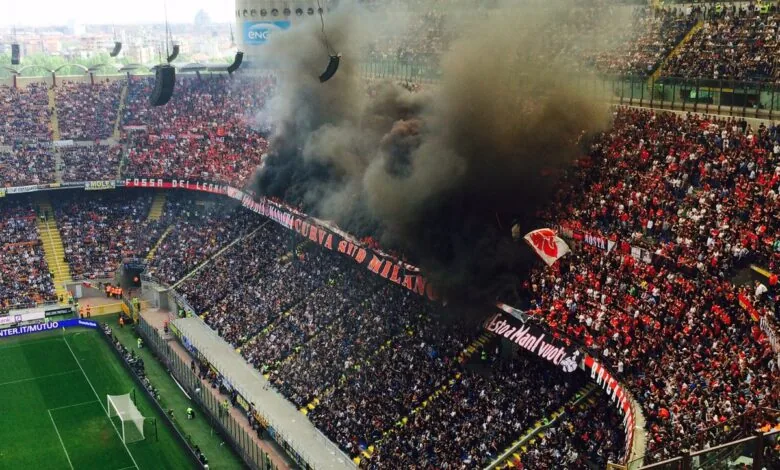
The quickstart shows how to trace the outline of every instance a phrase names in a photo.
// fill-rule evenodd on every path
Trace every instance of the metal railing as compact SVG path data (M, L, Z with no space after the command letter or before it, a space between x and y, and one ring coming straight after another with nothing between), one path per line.
M203 385L199 377L171 347L158 330L145 321L143 317L139 317L138 328L139 333L158 359L168 368L171 373L192 398L205 412L212 427L219 430L231 446L250 468L254 470L276 470L276 466L272 462L267 453L262 450L251 434L231 415L221 411L219 399L208 390L203 390Z
M765 433L758 431L753 431L754 435L693 452L686 449L681 456L647 465L642 466L634 465L634 462L629 462L625 468L629 469L650 470L688 470L734 468L759 470L780 468L780 452L778 448L780 441L780 430L775 430Z

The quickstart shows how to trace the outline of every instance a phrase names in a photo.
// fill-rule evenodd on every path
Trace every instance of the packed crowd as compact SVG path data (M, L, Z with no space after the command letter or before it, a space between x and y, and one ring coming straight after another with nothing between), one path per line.
M555 374L540 374L548 366L526 359L477 364L473 370L460 356L479 327L468 322L442 325L431 306L413 294L382 281L342 257L306 244L298 237L293 244L284 240L290 233L272 223L226 250L177 288L186 300L224 339L240 349L242 355L268 377L272 384L298 407L317 403L307 409L311 421L353 458L382 439L384 431L396 428L398 422L407 424L396 438L383 440L377 455L363 464L371 468L391 468L400 464L438 465L442 468L474 467L491 461L535 420L553 411L569 399L582 379L567 382ZM448 415L448 423L419 414L407 418L411 410L422 405L431 413ZM528 400L512 409L518 394L538 398L540 388L549 400ZM444 386L445 392L437 395L440 404L428 406L426 399ZM416 447L411 436L426 436L427 442ZM417 447L408 455L399 455L399 449ZM540 373L522 374L522 370L536 370Z
M0 221L0 313L11 309L33 307L39 303L56 300L53 283L38 235L35 212L27 201L9 201L0 205L1 214Z
M633 10L630 31L628 40L622 41L614 47L599 52L589 59L596 70L609 75L625 75L646 76L652 74L655 70L696 23L696 12L690 12L674 9L656 9L645 8Z
M519 460L514 460L512 465L520 470L532 469L547 470L577 470L585 468L607 468L607 463L619 460L625 437L623 433L620 418L607 412L611 404L606 396L596 392L594 404L584 403L580 405L570 404L566 406L565 413L549 428L545 430L542 436L521 455Z
M101 144L81 145L61 147L57 150L62 160L62 180L67 182L72 181L90 181L113 180L117 179L122 155L122 148L119 144L111 146Z
M0 117L0 145L11 145L18 142L40 142L51 141L52 137L51 124L51 111L49 107L48 89L45 84L33 83L26 87L14 88L0 85Z
M151 107L148 102L154 82L149 79L135 78L130 81L126 109L123 115L123 140L128 146L128 161L124 176L155 178L164 177L226 183L241 187L250 180L269 144L264 136L253 128L256 113L263 108L264 102L274 88L274 79L269 77L237 79L221 76L210 78L195 78L178 80L172 100L165 107Z
M523 355L496 360L492 367L476 366L465 370L460 380L454 382L447 393L412 416L406 426L384 438L377 446L377 455L364 467L369 468L461 468L464 463L471 467L484 468L500 455L508 444L568 401L585 380L585 376L570 377L559 371L551 371L547 365ZM586 430L585 425L577 430ZM613 450L620 447L608 446ZM576 468L588 468L584 465Z
M0 187L32 185L54 182L55 170L55 162L50 143L28 142L18 142L10 146L0 149Z
M166 220L173 219L165 237L158 245L148 271L151 276L168 285L172 285L229 243L257 228L261 221L251 213L238 207L229 208L216 198L203 198L193 199L189 193L184 197L169 199L165 211L169 214Z
M779 15L775 12L763 12L752 3L748 5L730 5L720 14L708 19L703 26L681 50L666 63L661 75L673 77L755 81L777 81L780 77L777 60L778 36L780 32L778 25Z
M112 136L117 121L122 89L127 81L121 80L90 83L77 83L65 81L56 86L56 106L61 138L66 140L85 141L92 141L106 139Z
M779 244L775 243L778 207L777 190L780 180L778 135L775 128L752 129L746 123L624 109L617 110L614 127L564 184L555 200L551 224L617 241L611 252L582 243L553 270L533 270L526 293L550 327L582 342L626 380L647 415L649 435L648 456L657 459L678 454L686 437L758 407L777 407L780 373L773 363L773 351L752 315L771 314L772 297L779 293L763 284L736 287L732 280L751 261L777 270ZM651 259L634 259L630 245L646 247Z
M112 277L124 257L145 257L165 228L163 223L146 221L152 201L152 194L142 192L131 194L124 192L120 194L103 194L87 197L83 194L71 194L53 201L56 218L65 249L65 261L69 263L73 280L90 279Z

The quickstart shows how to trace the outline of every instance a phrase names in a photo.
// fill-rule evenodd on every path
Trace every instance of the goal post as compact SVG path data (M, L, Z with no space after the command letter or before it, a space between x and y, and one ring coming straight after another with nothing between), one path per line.
M130 394L122 395L107 395L107 410L109 418L113 421L118 417L121 425L121 438L125 444L139 441L145 439L144 432L144 422L146 418L142 415L133 402Z

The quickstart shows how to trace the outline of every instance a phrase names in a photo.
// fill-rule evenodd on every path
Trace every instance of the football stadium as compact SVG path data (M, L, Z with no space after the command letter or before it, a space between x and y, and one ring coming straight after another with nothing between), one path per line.
M253 469L780 470L780 5L778 1L592 0L165 0L96 8L94 0L11 2L0 13L0 441L0 469Z

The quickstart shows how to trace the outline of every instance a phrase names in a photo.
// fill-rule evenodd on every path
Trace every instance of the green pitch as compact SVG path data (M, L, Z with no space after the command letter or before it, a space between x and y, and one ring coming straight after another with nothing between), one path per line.
M79 470L184 469L193 468L185 449L180 446L140 389L136 391L137 407L144 416L157 418L157 438L153 421L147 419L144 432L147 439L125 445L121 438L121 424L117 418L109 419L106 412L106 394L116 395L128 393L136 387L129 374L97 331L75 329L65 332L57 331L0 340L0 469L72 469Z

